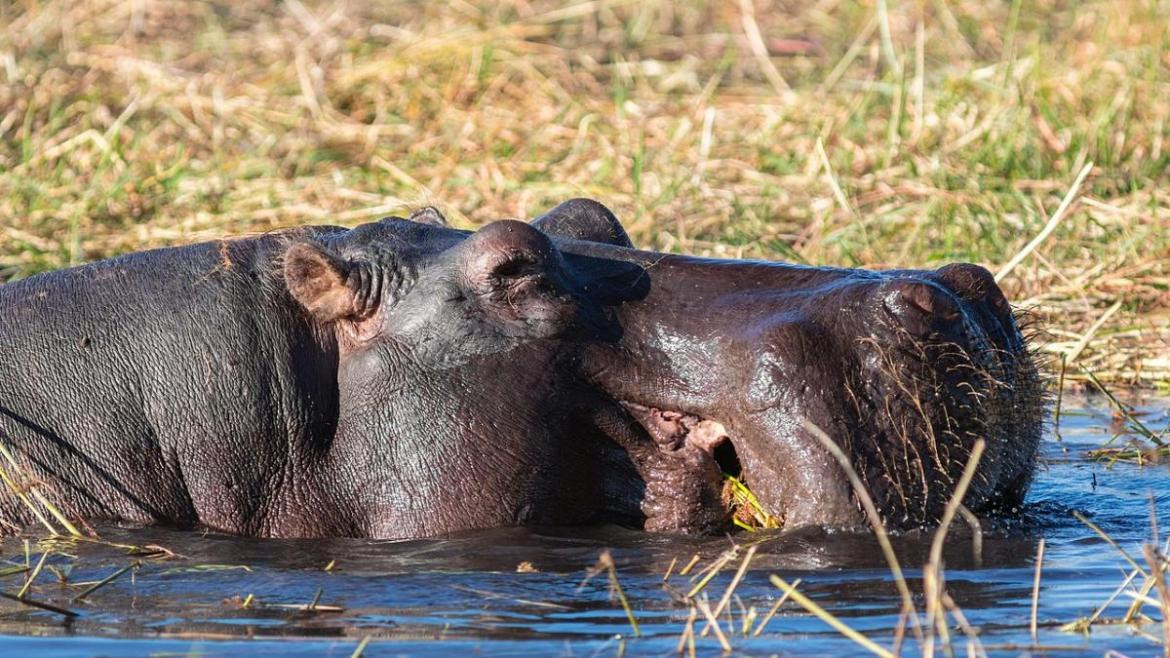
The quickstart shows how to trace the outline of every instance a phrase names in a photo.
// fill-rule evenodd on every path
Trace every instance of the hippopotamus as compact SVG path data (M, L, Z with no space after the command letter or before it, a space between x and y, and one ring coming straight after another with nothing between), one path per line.
M135 253L0 285L0 441L14 460L1 463L17 489L32 488L74 519L168 525L271 537L420 537L493 526L616 522L662 532L718 532L730 523L724 474L736 475L784 527L863 524L865 519L844 471L809 429L815 424L845 451L888 524L907 527L937 520L976 441L988 445L964 503L975 512L997 513L1018 507L1030 481L1042 424L1042 386L1012 309L987 270L960 263L935 270L874 271L684 256L637 250L613 213L596 201L574 198L530 222L500 219L474 231L452 229L433 207L351 228L308 227ZM0 497L0 533L33 523L35 498Z

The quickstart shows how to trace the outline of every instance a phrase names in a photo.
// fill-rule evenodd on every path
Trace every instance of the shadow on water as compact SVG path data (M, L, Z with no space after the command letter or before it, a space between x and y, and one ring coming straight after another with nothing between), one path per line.
M74 619L0 599L0 655L19 655L32 650L58 655L135 655L164 652L230 655L240 652L347 656L368 636L363 655L471 652L481 655L560 655L673 654L689 610L676 598L694 586L693 574L729 549L733 539L654 536L617 527L508 529L473 532L437 539L404 541L328 540L259 540L156 529L98 528L104 540L141 546L157 544L179 554L169 559L128 557L123 549L97 544L59 545L36 582L35 598L79 613ZM1085 455L1113 437L1117 428L1102 400L1092 397L1063 413L1060 442L1051 436L1044 444L1044 462L1021 518L985 527L979 551L972 530L959 522L945 545L946 585L990 653L1028 647L1035 554L1041 537L1047 544L1039 603L1039 641L1047 653L1102 653L1106 648L1143 656L1159 649L1149 639L1117 625L1098 627L1088 636L1060 631L1059 625L1088 615L1120 585L1124 563L1117 552L1071 515L1075 509L1090 517L1135 556L1151 535L1150 499L1163 514L1170 497L1170 480L1165 465L1102 464ZM758 548L726 617L739 625L750 607L761 617L779 596L768 575L802 579L801 591L883 646L891 646L901 602L876 541L868 532L801 531L736 535L733 540ZM758 636L732 638L736 654L854 654L858 647L789 602ZM932 534L911 531L892 538L912 591L919 592ZM604 575L581 583L604 549L609 549L643 634L637 640ZM1152 400L1143 404L1150 427L1165 427L1170 400ZM739 562L737 558L707 585L712 601L723 595ZM22 543L12 540L0 545L8 566L26 563ZM139 566L77 601L85 587L132 563ZM0 591L19 590L21 574L0 578ZM1103 616L1120 617L1130 600L1123 598ZM699 640L700 651L719 651L711 636ZM685 576L678 573L696 555L697 567Z

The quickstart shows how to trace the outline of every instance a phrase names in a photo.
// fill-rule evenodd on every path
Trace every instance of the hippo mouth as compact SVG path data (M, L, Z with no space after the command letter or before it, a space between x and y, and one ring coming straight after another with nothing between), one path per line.
M726 529L730 525L749 530L782 527L783 521L763 507L750 490L751 477L741 460L731 433L723 422L692 413L657 408L622 400L621 405L645 430L657 448L652 457L643 463L646 482L646 495L643 505L648 530L707 533Z

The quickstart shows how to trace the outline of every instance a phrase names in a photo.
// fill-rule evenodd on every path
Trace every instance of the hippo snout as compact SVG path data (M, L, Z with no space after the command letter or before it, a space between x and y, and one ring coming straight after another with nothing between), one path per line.
M713 481L712 472L733 476L753 492L767 515L787 527L865 523L854 491L839 464L807 427L819 427L845 452L890 527L929 526L938 519L977 441L986 440L989 449L966 501L973 511L996 511L1017 506L1030 480L1040 433L1042 385L1003 296L989 272L974 265L954 265L935 271L871 272L726 263L715 264L683 260L661 262L647 270L651 280L648 301L622 307L623 345L631 346L600 370L603 382L634 416L658 449L643 471L647 481L647 528L709 531L715 517L728 524L737 512ZM753 280L750 290L736 283Z

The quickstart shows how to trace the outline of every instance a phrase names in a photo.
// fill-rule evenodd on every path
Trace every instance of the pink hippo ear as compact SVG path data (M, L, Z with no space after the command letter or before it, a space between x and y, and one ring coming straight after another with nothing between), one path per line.
M284 276L289 292L303 307L319 320L329 322L356 315L358 310L357 293L346 284L354 264L327 252L317 245L301 241L289 247L284 255Z
M493 323L507 334L517 336L550 337L559 333L576 318L577 304L566 288L565 278L554 247L544 234L522 222L503 220L485 226L464 243L461 258L461 269L467 286Z

